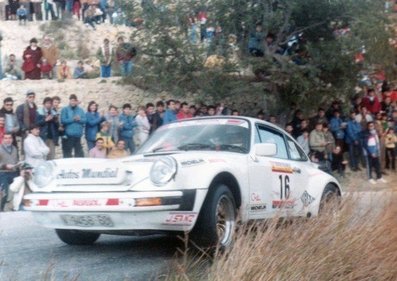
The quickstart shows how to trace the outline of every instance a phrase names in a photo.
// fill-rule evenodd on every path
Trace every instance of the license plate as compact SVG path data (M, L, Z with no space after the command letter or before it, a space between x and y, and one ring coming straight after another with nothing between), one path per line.
M61 215L61 218L65 224L66 225L70 226L91 227L103 226L106 227L112 227L115 225L109 215Z

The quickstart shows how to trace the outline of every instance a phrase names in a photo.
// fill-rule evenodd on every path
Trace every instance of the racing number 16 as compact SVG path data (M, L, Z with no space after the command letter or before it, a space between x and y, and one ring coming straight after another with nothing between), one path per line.
M282 176L284 175L280 175L279 177L280 183L280 199L289 199L290 195L290 190L289 179L288 175Z

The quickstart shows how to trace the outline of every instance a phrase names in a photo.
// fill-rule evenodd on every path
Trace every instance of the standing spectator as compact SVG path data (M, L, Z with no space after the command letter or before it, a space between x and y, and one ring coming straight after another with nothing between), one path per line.
M94 29L92 30L96 30L95 24L96 20L96 9L94 5L89 5L87 9L85 11L84 17L84 21L85 25L90 26Z
M377 113L381 110L381 105L377 96L374 89L368 89L367 94L362 100L362 106L365 106L368 110L370 112L375 115Z
M71 71L69 66L67 64L66 60L62 60L60 65L57 70L57 79L60 80L71 79L72 77Z
M28 79L37 80L41 78L41 75L40 64L42 56L42 52L41 48L37 46L38 42L36 38L32 38L30 41L30 45L26 48L23 54L23 58L24 62L22 68L25 73L25 79Z
M126 77L132 74L133 70L133 64L132 60L135 56L136 54L136 50L132 45L131 43L124 42L124 37L120 36L117 41L118 41L118 46L116 50L116 57L121 69L121 73L123 77Z
M192 116L192 117L196 117L197 109L195 105L191 105L189 109L190 113Z
M146 115L145 108L144 106L140 106L138 109L138 113L135 119L136 119L137 129L137 138L140 146L146 141L149 135L150 129L150 124Z
M299 144L303 149L306 154L308 154L310 153L309 138L309 132L306 128L306 130L302 131L302 133L297 139L297 141Z
M16 115L19 123L19 127L21 131L23 137L25 136L25 132L36 122L37 118L37 107L34 101L35 101L35 94L32 90L28 90L26 94L26 99L25 103L22 104L17 107L16 111Z
M5 0L0 0L0 21L2 21L6 20L6 7Z
M44 0L44 4L45 18L46 21L49 20L49 12L51 15L51 20L57 20L57 16L55 15L54 8L55 4L54 0Z
M194 117L191 115L189 105L185 102L184 101L181 105L181 109L178 113L177 115L177 119L180 120Z
M43 140L49 149L49 153L47 159L47 160L51 160L55 159L55 148L58 144L59 138L59 118L57 112L53 108L53 99L49 97L45 97L43 101L43 107L38 110L38 114L37 123L40 127L40 136Z
M319 109L318 107L317 115L313 116L309 121L309 130L313 130L315 127L315 125L319 122L323 124L328 123L328 119L326 117L325 113L325 109L321 107Z
M134 129L137 125L134 117L132 116L131 105L127 103L123 105L123 111L120 116L119 118L120 124L120 139L123 140L128 149L131 155L132 154L133 154L135 150L135 145L133 140L134 138Z
M18 152L16 147L12 144L13 138L11 134L7 133L4 136L2 144L0 146L0 211L4 211L5 204L6 204L9 191L9 186L12 182L14 178L18 176L16 168L16 164L18 163Z
M3 100L3 106L0 110L0 116L4 116L5 118L5 130L6 134L11 134L13 139L12 145L17 146L16 135L19 131L20 128L19 125L17 117L13 110L13 105L14 103L12 97L8 97Z
M9 19L12 20L16 20L16 14L19 7L19 0L8 0L9 10L10 14Z
M109 124L109 133L114 143L118 141L119 134L120 124L118 109L116 106L112 105L110 105L109 108L109 112L105 115L105 119Z
M56 65L59 58L59 50L57 46L55 45L53 41L49 36L45 35L43 38L42 42L41 47L43 58L45 58L51 66L52 68L52 77L56 77L57 72L56 69Z
M163 120L163 124L165 125L177 120L177 115L175 107L175 101L171 99L167 101L167 109L164 114Z
M28 14L28 10L26 9L24 5L19 5L21 6L17 9L16 14L18 18L19 24L20 25L26 25L27 18Z
M325 139L326 144L325 151L325 155L327 159L329 159L336 145L337 145L334 137L332 133L329 129L329 125L327 124L323 124L323 131Z
M54 0L57 16L58 19L63 19L64 17L65 12L66 0Z
M18 65L17 64L16 56L14 54L10 54L6 65L4 71L4 76L3 80L21 80L22 78L22 72Z
M102 78L106 78L111 77L111 67L112 59L114 56L114 52L112 47L110 44L109 39L105 38L103 42L103 45L98 49L97 54L97 58L99 59L100 63L100 75Z
M387 131L385 138L385 149L386 151L385 156L386 160L385 162L385 166L386 170L391 168L394 172L395 170L395 151L396 147L397 137L394 132L394 128L389 128Z
M4 136L6 132L5 123L5 118L4 116L0 116L0 144L2 143Z
M81 8L81 4L80 0L74 0L73 3L72 14L78 18L79 21L81 18L81 14L80 12Z
M80 0L80 3L82 7L81 16L82 14L82 19L85 24L86 20L85 22L85 16L86 12L89 7L89 0Z
M69 98L69 106L63 108L61 112L61 123L63 124L65 131L64 152L64 157L69 158L73 157L73 150L74 152L74 157L84 157L84 155L81 143L81 138L83 134L84 126L86 123L86 116L83 109L78 106L78 100L76 95L72 94Z
M331 131L333 134L336 141L336 145L340 146L343 152L344 147L344 143L345 133L346 123L342 121L341 115L339 110L335 110L333 114L333 116L330 121L330 127Z
M31 0L31 1L33 8L33 12L35 15L36 22L37 21L42 21L43 17L42 12L42 0Z
M89 150L89 157L94 158L106 158L107 152L106 148L104 146L104 139L102 138L97 138L95 143L95 147Z
M85 135L87 143L88 149L89 150L90 150L95 146L96 136L99 131L99 127L101 123L104 119L103 118L98 111L98 106L96 102L94 101L90 101L87 108L86 117Z
M325 152L327 143L323 132L323 124L321 123L317 123L314 130L311 131L309 138L309 143L311 151L314 153L316 158L320 161L324 161L325 159Z
M348 146L349 150L349 158L350 166L352 171L357 171L362 169L359 168L359 164L361 157L361 150L362 152L361 143L361 134L362 128L360 124L356 120L356 114L354 110L353 109L350 113L350 118L348 122L347 123L345 141Z
M32 125L30 128L29 133L25 140L23 145L25 157L25 162L32 166L34 168L38 166L45 161L49 152L49 149L41 138L40 135L40 129L39 125Z
M126 144L125 144L124 140L120 139L119 139L115 147L113 147L108 155L108 158L111 159L121 158L129 156L129 154L125 149Z
M386 183L388 182L382 178L381 168L381 164L379 160L380 154L380 144L378 135L375 129L375 126L373 122L368 122L367 126L367 130L363 134L363 146L368 158L367 172L370 184L376 184L377 182ZM375 170L377 181L372 178L372 174L373 170Z
M73 74L73 78L76 79L82 79L87 78L87 72L85 70L83 61L79 60L81 61L78 61L77 65L74 70Z
M253 56L258 57L263 57L264 55L264 41L265 35L261 24L257 24L255 30L255 32L252 32L249 37L248 46L249 53Z
M297 109L294 113L293 119L292 119L291 123L293 127L293 134L292 134L294 137L295 138L299 135L301 123L302 123L302 120L304 120L303 113L300 109Z
M361 110L359 114L355 115L357 116L355 117L357 122L360 123L360 124L362 128L366 128L367 123L369 122L373 122L374 120L373 116L368 111L366 107L365 106L361 106L360 109Z
M157 109L159 109L155 111L154 108L154 104L152 103L148 103L146 106L146 111L147 117L149 121L151 128L149 134L150 134L156 130L156 129L162 125L162 118L161 114L162 114L164 109L164 105L162 101L158 101L160 102L157 102Z

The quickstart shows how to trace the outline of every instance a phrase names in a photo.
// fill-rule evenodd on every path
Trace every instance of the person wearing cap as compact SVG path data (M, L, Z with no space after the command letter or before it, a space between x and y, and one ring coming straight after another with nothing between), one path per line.
M66 158L77 157L84 157L81 141L81 137L83 136L84 128L86 121L86 115L83 109L78 106L78 100L76 95L72 94L69 98L69 106L63 108L61 112L61 124L63 125L65 132L65 137L63 144L64 157Z
M29 186L32 185L32 173L33 167L26 163L24 163L21 168L20 174L18 177L14 178L14 180L10 186L10 191L14 192L13 201L13 210L18 211L22 209L23 209L23 203L24 203L23 199L24 195L28 194L32 192Z
M42 58L42 52L41 48L37 46L38 42L36 38L32 38L30 41L30 45L26 48L23 54L23 63L22 68L25 74L25 79L39 80L41 77L40 63Z
M24 151L25 157L25 162L32 166L32 167L36 167L43 163L46 159L48 154L49 154L50 150L44 142L40 136L40 126L35 124L30 127L29 134L26 138L23 144Z
M7 201L9 190L9 186L12 182L14 178L18 175L16 171L16 165L18 162L18 152L15 146L12 145L13 139L12 135L9 133L5 133L2 144L0 146L0 201L1 199L0 211L3 211Z
M25 135L24 133L29 129L31 125L35 124L37 116L37 107L34 101L35 101L35 94L32 90L28 90L26 94L26 101L22 104L19 105L16 110L16 115L19 123L19 127L22 133L23 138Z
M43 107L38 110L38 114L37 123L40 127L40 136L48 147L49 147L50 151L48 155L47 160L51 160L55 159L55 148L58 144L59 138L59 121L58 114L53 108L53 99L50 97L45 97L43 101Z

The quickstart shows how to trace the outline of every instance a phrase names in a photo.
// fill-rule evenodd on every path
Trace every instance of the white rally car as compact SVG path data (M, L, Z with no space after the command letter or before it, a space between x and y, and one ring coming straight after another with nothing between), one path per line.
M133 234L167 232L179 233L190 232L190 236L203 246L219 245L226 248L232 242L238 211L241 222L256 219L264 219L276 216L316 216L324 203L330 198L340 198L342 190L335 178L319 169L307 156L293 138L276 126L258 119L230 117L212 117L184 120L160 127L139 150L136 155L118 160L79 158L50 161L34 169L32 193L25 196L25 209L32 211L35 218L42 225L55 229L60 239L69 244L89 244L95 242L101 234Z

